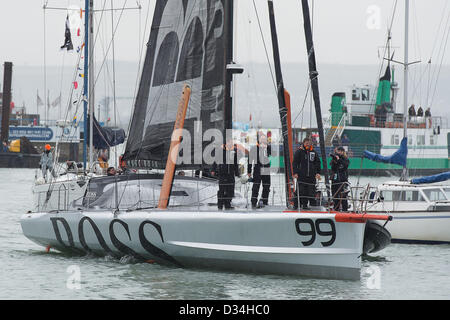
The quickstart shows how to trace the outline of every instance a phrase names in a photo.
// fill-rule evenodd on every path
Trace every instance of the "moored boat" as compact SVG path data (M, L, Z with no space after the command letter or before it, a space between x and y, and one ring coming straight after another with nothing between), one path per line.
M208 165L220 163L221 155L229 156L222 147L232 126L232 88L233 75L242 72L232 60L233 0L216 0L185 2L160 0L156 3L153 24L123 161L138 172L108 177L90 178L84 196L78 201L74 201L67 210L35 212L23 215L20 222L25 236L43 246L71 252L134 257L140 260L187 267L298 275L337 279L359 279L367 220L389 220L390 216L332 212L329 208L318 207L313 211L291 211L293 171L287 169L284 176L285 206L267 206L263 209L250 209L245 197L234 191L233 202L234 210L218 210L218 180L174 175L176 169L202 169ZM273 8L273 1L268 1L277 78L280 115L282 126L285 163L292 161L292 147L288 137L290 112L282 82ZM308 46L312 46L308 3L304 0L305 30ZM319 98L317 77L311 72L315 98ZM145 171L154 173L156 169L164 169L164 175L139 173ZM211 157L218 156L213 163L206 162L212 149ZM320 103L315 114L321 120ZM182 97L176 110L175 105L181 93ZM92 10L92 0L85 14ZM324 168L327 181L327 165L325 160ZM366 240L376 242L377 237ZM182 137L174 134L182 131Z

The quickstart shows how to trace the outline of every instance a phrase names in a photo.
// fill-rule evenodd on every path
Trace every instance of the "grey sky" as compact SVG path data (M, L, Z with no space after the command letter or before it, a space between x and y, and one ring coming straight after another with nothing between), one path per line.
M310 0L310 5L314 7L314 24L316 51L318 63L360 64L378 64L378 48L385 43L387 26L392 14L394 0ZM4 61L9 59L17 65L40 65L44 63L44 11L42 7L45 0L0 1L0 25L2 44L0 57ZM439 42L435 41L436 37L442 38L443 27L447 21L450 8L446 0L411 0L411 37L410 52L411 60L429 60L433 49L437 55ZM279 34L282 59L287 62L306 62L300 0L274 0ZM139 30L143 31L148 7L153 8L155 1L139 0L142 5L141 13L134 10L124 11L116 37L116 60L137 61L139 48ZM239 23L238 36L238 55L241 59L265 62L265 57L261 43L261 39L253 7L253 0L236 0ZM59 65L63 62L70 64L70 57L77 54L64 54L59 49L63 42L66 11L47 10L45 15L46 25L46 61L48 65ZM403 28L404 0L398 0L396 15L393 29L393 39L397 58L403 58ZM265 33L268 41L267 0L255 0ZM46 0L50 7L84 6L84 0ZM111 31L111 16L108 11L102 18L103 40L103 45L107 46L107 38ZM114 0L114 7L121 8L126 1L126 7L136 7L136 0ZM95 0L96 9L101 9L105 0ZM97 50L99 60L103 50L100 46ZM440 19L445 20L438 31ZM117 23L120 12L116 12L115 17ZM447 54L444 64L450 64ZM106 0L106 7L110 7L110 0ZM72 34L76 41L81 39ZM99 12L96 21L101 20ZM249 30L252 34L249 42Z
M0 63L11 60L15 66L13 73L13 99L19 107L24 103L31 112L36 110L36 91L44 100L48 91L52 103L61 92L63 104L70 99L69 94L77 57L76 51L69 52L60 50L64 37L67 10L46 10L45 15L45 34L43 5L46 1L49 7L84 7L84 0L2 0L0 4ZM329 101L333 92L345 90L349 85L370 83L376 85L383 46L386 42L387 28L392 16L395 0L310 0L310 7L314 9L314 36L317 63L320 74L321 97L324 111L328 109ZM410 22L410 61L422 60L421 64L411 67L410 100L422 102L427 96L426 62L431 58L433 63L433 80L437 85L436 98L432 107L435 112L445 114L449 99L445 88L449 78L448 67L443 69L439 81L435 81L439 64L450 65L450 43L443 56L444 39L450 30L450 0L410 0L411 5ZM246 75L240 77L241 83L238 88L237 101L249 105L241 119L248 119L248 113L252 113L254 118L268 119L277 124L276 98L271 85L266 56L252 0L235 0L238 25L236 34L237 44L236 61L246 66ZM115 39L115 57L118 62L116 85L118 96L128 98L118 101L122 119L121 124L126 127L139 75L139 53L148 38L155 0L114 0L114 8L135 8L137 2L141 3L142 10L116 11L114 15L115 25L120 20ZM299 108L303 103L307 82L306 55L301 4L301 0L274 0L282 63L287 88L291 90L294 105ZM107 54L108 62L101 66L111 39L111 11L96 14L96 31L101 29L96 44L96 75L100 75L96 90L96 106L104 97L111 96L112 49ZM404 18L404 0L398 0L392 32L396 60L403 60ZM272 59L267 8L267 0L254 0L258 11L271 64ZM72 31L72 38L75 49L83 43L83 25L79 38L75 27ZM94 0L96 9L109 8L112 0ZM49 118L59 118L62 111L52 107ZM402 87L402 72L396 77ZM257 83L256 78L264 79L267 83ZM46 90L44 90L44 71L46 71ZM43 69L44 57L48 68ZM82 79L77 76L77 81L81 83ZM344 67L353 64L354 68ZM260 70L265 70L261 77ZM73 12L72 17L79 13Z

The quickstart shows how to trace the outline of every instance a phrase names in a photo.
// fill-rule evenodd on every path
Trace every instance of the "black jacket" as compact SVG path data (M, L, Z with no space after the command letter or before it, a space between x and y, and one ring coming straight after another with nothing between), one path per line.
M234 177L239 175L239 167L237 157L237 150L235 146L234 150L228 151L224 151L224 160L222 164L218 164L215 162L213 163L212 170L219 179L230 179L234 181ZM233 163L227 164L225 160L226 159L226 152L232 152L233 154Z
M347 182L348 180L348 167L350 162L348 158L344 157L339 157L339 159L338 160L332 159L330 163L331 169L331 178L332 182L337 183Z
M302 145L295 153L293 160L293 173L298 174L300 181L304 181L315 182L315 178L316 174L321 174L321 162L318 154L313 148L311 151L305 150Z
M254 165L254 170L255 174L258 174L258 169L259 171L261 167L265 168L269 168L270 166L270 161L269 157L271 156L271 145L268 145L266 149L267 151L266 153L264 149L258 146L260 145L256 145L251 147L249 155L247 169L247 173L250 174L252 173L252 168Z

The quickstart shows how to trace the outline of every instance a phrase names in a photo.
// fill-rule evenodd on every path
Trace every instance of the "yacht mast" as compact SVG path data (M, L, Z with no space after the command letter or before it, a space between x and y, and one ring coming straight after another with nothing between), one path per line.
M407 122L408 112L408 72L409 64L408 60L409 38L409 0L405 0L405 38L404 51L405 49L404 58L404 120L403 118L404 135L407 139L407 128L408 120ZM401 177L401 181L406 181L408 176L407 164L405 164L403 168L402 176Z
M291 186L291 181L293 181L292 174L291 158L290 153L293 151L289 149L288 118L288 111L285 96L285 91L281 67L278 39L276 25L274 10L273 0L269 0L268 3L269 18L270 22L274 63L277 87L277 95L279 107L279 111L282 128L284 161L285 184L286 202L286 207L289 208L292 199Z
M89 124L90 128L89 129L89 163L92 170L93 166L93 131L93 120L95 105L94 84L95 86L94 67L94 59L95 61L94 52L94 43L93 39L94 39L93 33L94 25L93 17L94 13L93 6L93 0L89 0L89 36L91 40L89 43L89 72L91 76L89 79L89 120L90 118Z
M85 30L84 53L84 78L83 93L84 107L83 111L84 119L84 127L83 150L83 166L86 170L87 166L87 142L88 122L87 118L88 112L89 84L88 82L89 76L89 44L90 46L89 37L90 10L90 5L92 4L92 0L85 0Z
M316 118L319 134L319 138L322 161L323 173L324 171L325 184L328 198L330 198L330 191L329 176L326 153L323 125L320 100L318 81L318 75L316 63L314 46L312 32L310 16L309 9L308 0L302 0L302 4L304 25L304 29L306 41L310 79L312 92L315 108Z

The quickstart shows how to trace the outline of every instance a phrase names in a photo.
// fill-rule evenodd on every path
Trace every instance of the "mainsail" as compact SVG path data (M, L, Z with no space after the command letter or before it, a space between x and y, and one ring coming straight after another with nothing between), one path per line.
M190 133L191 145L191 163L182 163L186 167L192 165L201 165L193 155L200 141L194 141L195 137L202 139L204 131L213 128L224 131L224 110L227 56L226 7L226 0L201 0L197 1L157 0L151 32L135 105L124 157L130 167L164 168L169 150L178 104L184 85L188 84L192 91L190 102L187 112L184 129Z

